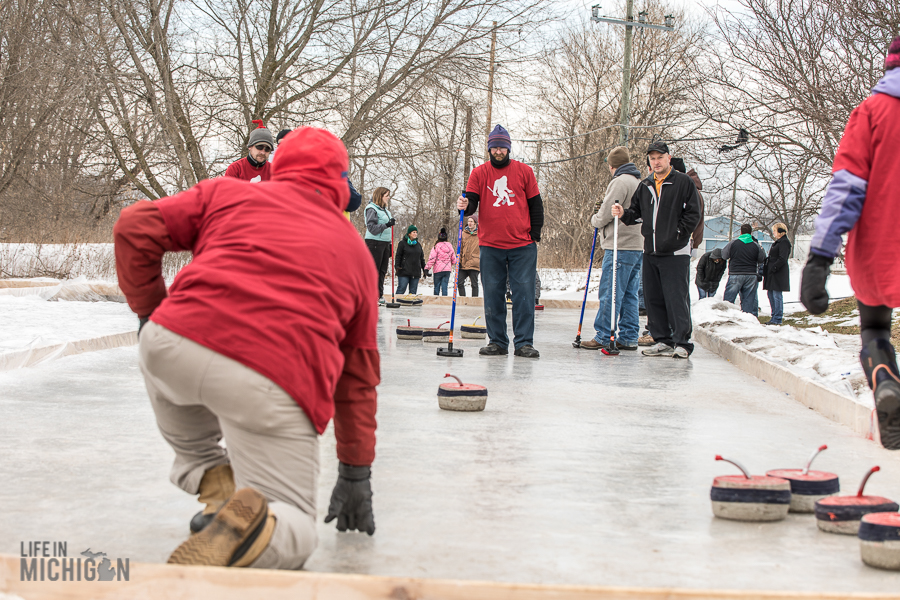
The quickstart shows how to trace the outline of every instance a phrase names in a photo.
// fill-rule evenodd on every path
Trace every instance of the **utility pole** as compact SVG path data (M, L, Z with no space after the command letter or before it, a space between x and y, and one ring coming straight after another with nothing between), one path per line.
M496 35L497 22L494 20L492 30L490 56L488 85L487 108L486 128L485 149L485 160L490 160L490 155L487 149L487 140L492 129L492 102L495 61Z
M633 27L660 29L670 32L674 32L674 16L668 14L664 18L664 24L653 24L648 21L648 11L639 11L637 21L634 20L633 9L633 0L627 0L626 5L626 20L600 16L600 4L592 6L592 15L591 20L597 22L606 22L625 26L625 45L623 63L622 97L620 115L620 145L627 145L628 139L628 131L630 123L630 99L631 77Z
M469 105L466 110L466 127L465 134L464 175L463 188L465 188L471 169L471 144L472 122L472 109Z
M536 182L540 183L539 182L540 177L541 165L542 146L543 142L538 140L536 155L535 176Z

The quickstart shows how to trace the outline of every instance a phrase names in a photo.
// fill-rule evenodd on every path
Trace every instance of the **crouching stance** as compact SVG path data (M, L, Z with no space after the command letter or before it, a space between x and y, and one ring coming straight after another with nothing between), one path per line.
M207 505L190 523L191 536L172 553L169 563L299 569L315 549L318 438L333 416L340 470L326 521L337 519L339 530L375 531L369 475L375 447L376 386L379 382L379 358L376 342L376 273L363 242L341 212L348 206L347 153L339 140L324 130L305 128L290 133L281 144L272 166L272 181L253 184L230 178L206 179L184 193L152 202L140 202L124 210L114 230L119 284L140 320L140 365L160 431L175 453L170 481ZM194 260L179 272L167 293L160 269L164 252L192 250ZM302 232L328 230L336 243L323 246L320 239Z

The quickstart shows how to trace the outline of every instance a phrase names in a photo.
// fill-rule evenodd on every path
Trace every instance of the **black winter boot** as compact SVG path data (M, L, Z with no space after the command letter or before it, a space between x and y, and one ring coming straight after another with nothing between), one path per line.
M860 354L860 359L866 375L869 386L873 390L882 444L885 448L893 450L900 450L900 373L897 365L895 351L890 341L882 338L876 338L863 348Z

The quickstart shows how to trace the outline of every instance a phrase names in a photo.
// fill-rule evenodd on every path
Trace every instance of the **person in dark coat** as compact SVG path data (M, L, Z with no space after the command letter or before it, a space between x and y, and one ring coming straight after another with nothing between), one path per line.
M792 247L787 235L787 227L782 223L776 223L772 228L774 242L771 247L767 259L763 282L763 289L767 291L771 312L771 318L767 325L781 325L783 318L783 292L790 291L790 273L788 261L790 257Z
M423 272L427 275L425 268L424 250L417 239L418 234L417 227L413 224L408 227L406 234L399 243L396 250L395 259L398 278L398 286L396 290L397 295L405 294L408 287L410 294L416 295L418 284Z
M698 262L695 279L695 283L698 289L700 299L714 296L726 269L727 263L722 257L722 251L719 247L702 255Z

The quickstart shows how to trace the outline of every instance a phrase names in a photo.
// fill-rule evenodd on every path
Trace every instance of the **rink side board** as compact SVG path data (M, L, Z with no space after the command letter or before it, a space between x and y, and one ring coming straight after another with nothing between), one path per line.
M459 580L437 580L345 574L206 567L190 567L160 564L134 563L130 565L130 582L78 582L20 581L20 557L0 554L0 593L14 595L26 600L46 600L64 598L69 600L188 599L213 598L220 600L263 598L267 600L584 600L741 600L857 599L878 600L899 597L885 594L849 594L731 590L691 590L685 589L539 585Z

